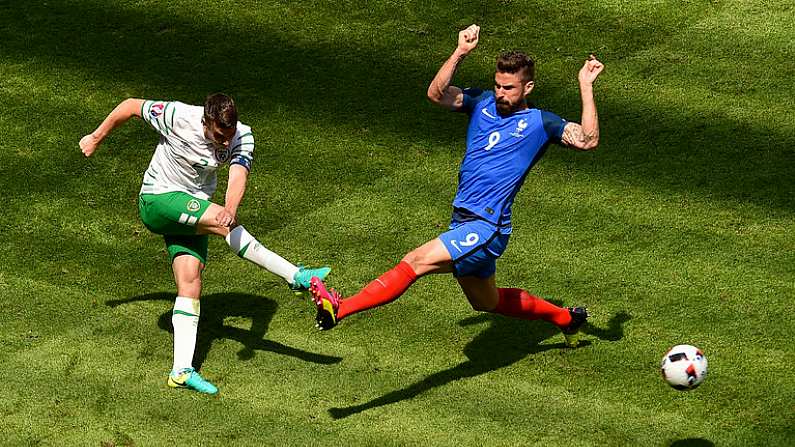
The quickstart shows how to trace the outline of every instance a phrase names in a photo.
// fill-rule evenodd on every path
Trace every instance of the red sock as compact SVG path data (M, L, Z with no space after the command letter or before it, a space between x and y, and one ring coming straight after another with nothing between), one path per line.
M417 278L413 268L407 263L401 260L401 262L378 278L367 285L357 294L340 301L337 316L338 320L355 313L389 303L402 295Z
M531 295L527 292L521 289L509 288L499 288L499 301L493 312L511 317L529 320L541 319L552 323L560 327L567 327L571 321L571 316L566 308L559 307L541 298Z

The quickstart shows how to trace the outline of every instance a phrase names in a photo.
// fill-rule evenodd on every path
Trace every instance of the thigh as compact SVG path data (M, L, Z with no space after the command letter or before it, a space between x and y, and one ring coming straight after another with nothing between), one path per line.
M452 272L452 260L442 241L438 237L424 244L408 253L402 260L410 264L418 276L433 273L447 273Z
M464 276L456 278L459 284L471 305L475 310L486 311L490 311L496 308L499 300L499 294L496 285L495 276L492 275L486 278L482 278L474 276Z
M168 235L193 235L197 233L197 224L212 203L208 201L197 198L183 192L172 192L160 194L143 194L139 196L139 213L142 221L149 230L157 234Z
M234 222L231 227L227 226L221 226L216 219L219 213L226 211L224 207L214 203L210 203L205 213L203 214L198 222L197 231L200 234L212 234L226 237L234 226Z
M440 239L449 253L453 261L457 261L470 255L489 243L497 231L495 227L483 221L476 220L465 222L454 222L449 230L438 237Z
M209 240L208 235L165 235L164 238L169 256L173 263L181 255L188 255L197 259L201 265L202 270L207 261Z
M441 240L453 259L453 272L456 277L475 276L482 278L487 278L495 274L496 268L496 260L503 252L508 240L508 235L501 235L496 227L484 221L472 221L463 223L453 224L451 229L439 236Z

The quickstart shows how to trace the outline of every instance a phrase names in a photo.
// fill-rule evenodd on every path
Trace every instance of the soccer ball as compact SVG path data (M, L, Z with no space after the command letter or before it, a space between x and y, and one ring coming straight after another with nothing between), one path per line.
M707 360L700 349L690 345L677 345L670 349L663 358L661 364L661 371L663 377L669 385L678 390L690 390L699 386L703 381L707 373Z

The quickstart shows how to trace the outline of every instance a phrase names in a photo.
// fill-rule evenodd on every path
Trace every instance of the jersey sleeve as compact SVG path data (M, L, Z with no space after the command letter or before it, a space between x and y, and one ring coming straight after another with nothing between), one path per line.
M178 114L179 103L167 101L145 100L142 105L141 112L141 118L148 124L162 135L167 136L173 135L174 131L175 114Z
M541 114L543 127L548 137L552 143L561 144L563 132L567 122L566 120L551 112L541 110Z
M251 129L246 126L238 125L238 131L232 143L230 165L237 164L242 166L250 171L253 160L253 152L255 147L253 135Z
M474 109L476 105L482 98L484 94L483 90L476 88L467 88L463 90L463 103L462 108L459 110L468 114L471 114Z

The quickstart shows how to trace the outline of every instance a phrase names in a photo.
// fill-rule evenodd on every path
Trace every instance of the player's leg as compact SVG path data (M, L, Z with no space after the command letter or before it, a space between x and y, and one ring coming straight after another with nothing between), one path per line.
M173 272L177 288L177 296L172 314L172 323L174 330L174 353L172 373L194 368L192 364L196 343L198 326L200 315L201 271L203 265L198 258L185 254L174 257L172 264Z
M494 312L498 305L500 297L498 290L495 284L495 276L493 275L486 278L474 276L464 276L456 278L467 299L474 310L486 312Z
M208 236L196 236L195 226L206 207L202 202L184 193L166 193L164 194L144 194L139 197L139 213L142 221L147 228L154 233L164 235L166 246L170 255L178 294L172 313L172 323L174 331L174 363L167 381L168 386L176 388L187 388L213 395L218 391L213 385L203 379L191 366L195 349L199 317L200 313L199 298L201 291L201 271L206 263L208 243Z
M510 288L497 288L495 280L496 260L507 247L509 235L496 233L492 235L479 249L470 251L456 260L454 274L471 305L475 310L496 313L511 317L529 320L541 319L556 325L565 333L568 346L577 346L577 334L587 317L587 313L584 308L562 308L520 289ZM467 234L467 240L473 240L477 237L488 235L482 231L479 231L476 225L469 225L462 228Z
M410 252L394 267L367 285L355 295L342 300L334 289L327 289L320 279L313 278L310 290L318 308L317 324L320 329L331 329L341 318L392 302L404 293L419 277L433 273L448 273L452 271L452 258L442 242L437 238L426 243Z
M166 242L168 250L172 258L172 267L177 289L177 296L172 313L172 324L174 332L174 353L172 370L167 381L168 386L175 388L186 388L209 394L217 394L217 388L196 372L192 365L197 339L197 332L200 315L201 273L205 265L207 253L207 236L166 236Z
M539 319L550 322L562 328L567 327L571 321L571 317L567 309L556 305L518 288L497 288L495 284L495 274L485 278L476 276L463 276L457 278L459 284L474 310L496 313L511 317L529 320Z
M568 346L577 347L579 331L586 321L588 315L584 307L565 308L557 306L524 290L516 288L496 288L495 278L493 274L486 278L475 276L465 276L457 278L458 282L474 310L489 312L526 320L542 320L547 321L559 327L564 334Z
M448 273L452 271L451 257L440 240L436 238L409 252L398 264L375 280L366 285L360 292L340 302L338 319L375 307L383 305L393 301L403 294L418 278L428 274L437 273Z
M283 278L295 290L303 290L309 288L310 279L314 276L324 279L331 270L327 267L312 269L294 265L277 254L267 249L257 240L241 225L230 227L224 226L218 223L216 218L223 209L220 205L209 202L207 208L198 220L197 229L198 234L212 234L224 237L227 243L237 255Z

